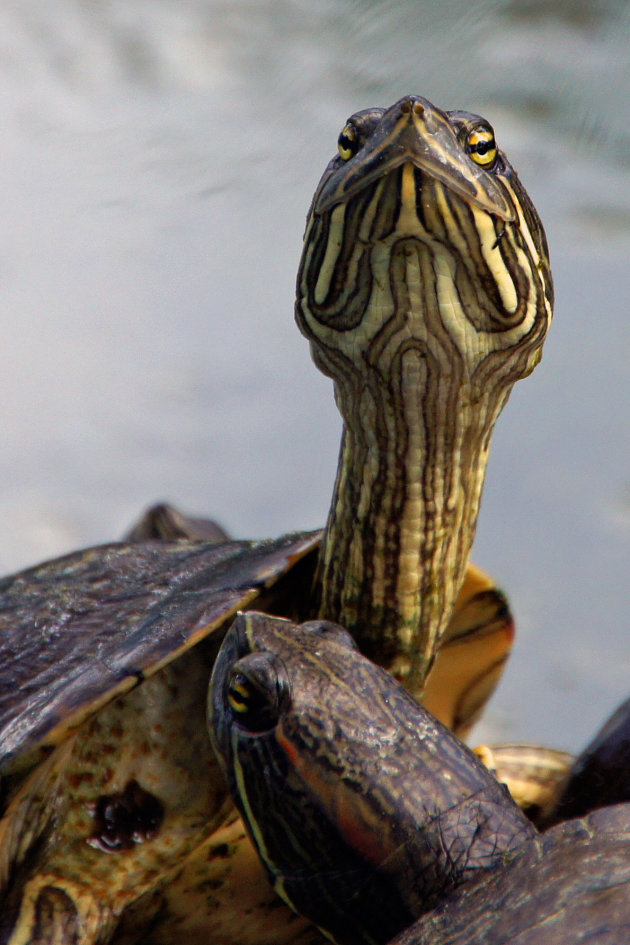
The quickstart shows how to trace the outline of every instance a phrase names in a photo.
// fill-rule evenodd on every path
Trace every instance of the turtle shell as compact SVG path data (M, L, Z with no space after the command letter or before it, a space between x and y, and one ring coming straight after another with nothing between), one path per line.
M137 685L225 624L227 619L265 593L319 543L320 532L290 534L271 541L172 541L109 544L74 553L0 580L0 772L5 778L29 767L106 703ZM292 587L299 586L298 577L293 574Z
M525 845L505 868L481 877L469 886L463 885L433 911L419 920L394 939L389 945L520 945L620 945L628 940L630 925L630 807L626 804L598 809L584 818L560 824Z
M167 507L158 507L133 529L127 542L91 548L45 563L0 581L0 892L0 941L19 941L36 921L48 929L51 914L57 924L76 929L81 941L134 941L159 912L155 943L182 935L191 943L238 930L238 943L257 942L258 929L269 926L278 945L321 941L318 933L281 910L265 887L251 847L238 824L229 825L230 810L203 723L207 684L214 659L232 615L250 607L300 619L307 617L320 532L290 534L271 541L230 541L207 520L190 519ZM506 599L487 576L471 565L425 693L428 703L452 726L462 731L479 712L502 670L514 633ZM257 879L245 890L233 871L244 864ZM235 926L232 902L236 894L247 918Z
M610 717L576 760L566 777L554 808L548 815L547 824L582 816L593 809L630 801L630 699L627 699Z
M100 942L113 935L126 908L141 899L137 921L142 927L157 908L151 897L157 882L163 882L229 815L225 789L218 774L203 721L209 672L230 616L252 604L282 608L300 597L307 601L319 532L287 535L272 541L153 541L105 545L62 557L0 581L0 942L29 941L39 928L44 942L62 927L67 941Z

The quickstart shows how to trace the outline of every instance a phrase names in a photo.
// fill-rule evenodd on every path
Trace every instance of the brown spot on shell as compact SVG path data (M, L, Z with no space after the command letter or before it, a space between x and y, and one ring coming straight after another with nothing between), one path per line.
M113 852L130 849L136 844L152 839L158 832L164 818L164 806L158 798L141 787L136 780L132 779L127 784L122 792L100 796L94 806L94 816L97 827L87 841L90 845L106 852Z
M222 843L217 845L210 848L210 853L212 857L225 858L229 857L230 853L230 849L228 843Z

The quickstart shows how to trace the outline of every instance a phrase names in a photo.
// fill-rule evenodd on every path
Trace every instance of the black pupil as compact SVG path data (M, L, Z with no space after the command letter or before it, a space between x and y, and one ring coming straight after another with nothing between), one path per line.
M356 149L356 140L350 137L346 134L342 132L339 137L339 142L338 140L339 147L345 150L349 150L354 152Z
M225 687L226 708L230 713L229 718L238 728L257 733L267 732L276 726L283 711L289 706L290 686L288 675L283 663L278 657L265 651L249 653L232 666Z
M261 732L271 729L276 725L279 715L279 708L277 694L274 688L270 687L271 680L261 680L262 689L247 675L238 672L233 675L228 684L229 701L231 705L233 714L232 718L241 727L253 732Z
M492 141L481 141L473 146L473 150L477 153L483 155L490 149L492 145Z

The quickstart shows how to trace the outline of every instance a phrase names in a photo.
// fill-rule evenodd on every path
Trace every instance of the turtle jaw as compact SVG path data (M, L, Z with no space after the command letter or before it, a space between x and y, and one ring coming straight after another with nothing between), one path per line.
M352 641L340 627L331 650L330 640L283 620L252 612L239 615L226 635L212 674L208 697L209 734L235 802L274 889L293 910L311 919L327 934L345 945L380 945L415 917L403 895L387 875L376 878L378 895L365 892L374 883L379 863L392 855L391 838L376 814L366 817L376 841L366 836L362 851L358 851L340 833L336 818L326 806L333 797L331 808L349 809L342 799L349 789L338 773L321 778L317 768L323 754L334 764L336 741L334 733L341 718L330 714L325 694L329 684L338 687L347 668L345 658L358 656ZM274 731L256 733L239 724L226 698L230 676L239 662L261 655L288 663L294 698ZM355 828L346 827L357 840L365 824L360 814ZM363 922L359 923L351 903L355 896ZM357 726L360 745L365 728L360 722ZM317 796L317 788L326 785L322 797ZM352 704L346 704L343 711L352 713ZM359 804L363 804L363 792L358 793ZM371 670L376 668L362 660Z

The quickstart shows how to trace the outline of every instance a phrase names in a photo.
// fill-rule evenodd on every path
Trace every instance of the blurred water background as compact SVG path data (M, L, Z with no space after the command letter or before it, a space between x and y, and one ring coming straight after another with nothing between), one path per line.
M515 654L477 738L532 740L576 750L630 689L630 266L630 6L622 0L444 0L440 3L355 0L34 0L0 5L0 308L1 314L0 569L4 573L81 546L117 538L151 500L169 499L188 511L212 513L236 536L254 537L319 526L325 519L336 463L340 425L327 380L319 376L292 321L293 291L304 221L311 195L349 113L370 105L388 105L407 92L418 92L444 108L465 108L486 115L533 197L548 230L557 290L556 318L540 368L516 389L496 432L474 556L508 590L519 622Z

